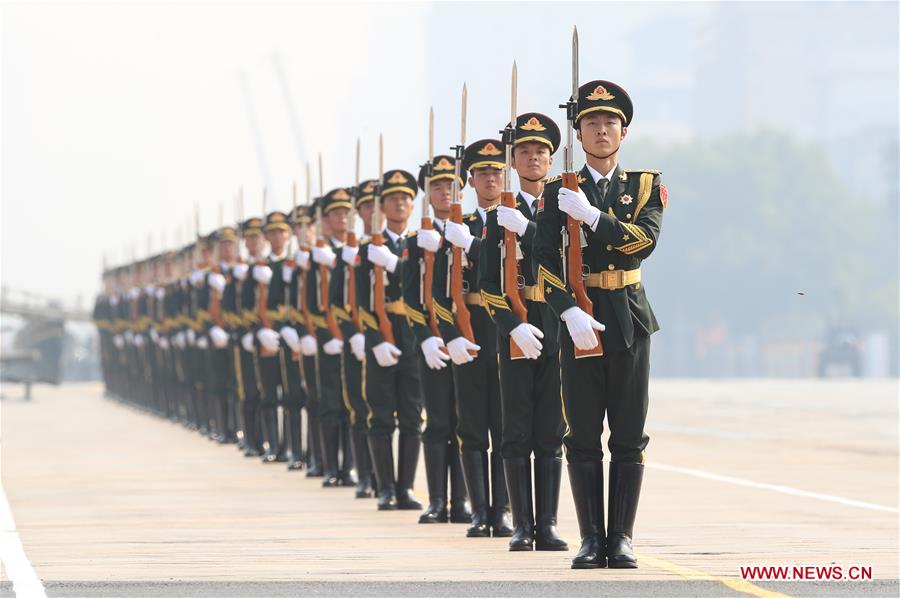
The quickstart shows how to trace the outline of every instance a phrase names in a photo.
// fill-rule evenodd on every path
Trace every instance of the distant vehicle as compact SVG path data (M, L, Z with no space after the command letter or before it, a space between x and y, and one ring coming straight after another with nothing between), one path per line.
M858 334L853 330L842 328L834 328L826 334L825 346L819 355L817 371L820 378L844 376L861 377L862 373L860 342Z

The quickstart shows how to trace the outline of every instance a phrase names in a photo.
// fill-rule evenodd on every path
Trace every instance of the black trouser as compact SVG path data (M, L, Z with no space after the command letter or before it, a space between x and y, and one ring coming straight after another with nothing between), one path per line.
M302 382L300 363L300 355L295 357L289 347L283 347L281 352L284 363L283 398L284 407L289 410L298 412L306 405L308 397Z
M320 401L320 395L318 385L318 376L317 372L318 364L316 355L300 357L301 373L306 391L306 406L307 412L310 417L318 417Z
M369 408L362 395L362 384L363 364L355 357L350 347L349 339L345 339L341 363L343 383L343 398L345 407L349 414L349 420L353 430L368 432Z
M510 337L498 334L499 371L502 408L502 438L501 453L504 458L530 457L533 452L535 457L555 457L561 455L562 438L565 431L560 394L559 354L555 341L544 339L542 352L537 360L524 359L510 360Z
M275 408L280 404L283 379L283 374L286 375L283 357L283 351L279 348L278 352L273 355L262 355L258 356L259 372L262 392L261 401L261 407L264 409L270 409Z
M337 425L345 419L344 414L345 410L341 377L341 355L330 355L324 352L320 346L318 353L319 421L323 428Z
M396 345L402 353L398 364L388 367L382 367L377 363L371 347L366 346L366 358L364 370L364 389L363 394L371 412L369 416L369 432L373 435L392 435L396 427L400 429L401 434L420 435L422 419L422 403L420 394L419 377L414 336L406 321L405 316L390 314Z
M428 365L420 348L416 347L415 351L418 356L421 394L424 400L426 423L426 427L423 433L423 443L428 444L435 444L455 440L455 433L457 422L452 368L448 367L438 370L431 369Z
M643 452L650 440L644 430L649 402L648 392L650 336L636 337L630 348L606 353L600 357L575 359L573 343L566 327L560 327L561 380L565 419L568 429L564 438L568 461L598 461L603 459L602 439L604 414L608 419L610 430L608 445L612 462L643 463Z
M455 390L458 422L457 433L462 451L487 451L490 444L498 454L501 443L501 424L502 418L496 345L496 328L488 315L482 307L470 306L471 321L475 337L475 343L481 347L476 358L467 364L452 366Z

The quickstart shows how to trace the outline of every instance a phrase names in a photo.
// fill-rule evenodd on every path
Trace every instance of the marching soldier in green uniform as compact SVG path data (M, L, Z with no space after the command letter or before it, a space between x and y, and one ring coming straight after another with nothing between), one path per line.
M414 336L408 325L402 299L399 267L416 189L416 179L407 171L396 169L385 172L382 178L378 201L387 221L382 245L366 243L357 271L357 293L360 316L366 330L363 395L370 409L369 424L369 445L372 454L378 488L378 510L420 510L422 506L413 493L414 480L420 451L422 412ZM377 318L374 292L376 265L384 268L384 305L394 342L390 342L380 328ZM396 481L394 476L393 433L399 427L397 470ZM382 234L379 230L373 230L373 234Z
M357 472L356 498L369 498L373 496L373 472L370 452L368 446L368 423L369 409L362 395L362 375L365 356L365 337L361 322L352 320L353 305L357 298L349 296L355 292L355 266L358 260L359 247L345 244L338 255L331 279L331 308L340 326L345 341L341 357L341 373L344 404L349 416L352 454ZM371 218L376 180L368 180L360 183L353 193L354 207L363 224L363 243L371 234ZM354 283L351 288L351 276Z
M556 318L546 307L534 280L532 242L536 228L534 218L547 174L560 141L560 128L548 117L537 112L518 115L515 124L507 126L505 143L510 144L511 167L518 173L521 190L515 200L515 208L502 205L488 209L479 262L480 288L488 312L497 326L497 340L502 409L502 452L515 530L510 542L510 550L567 550L567 543L559 536L556 526L562 468L561 447L564 430L559 397L559 359L556 341ZM518 274L505 272L504 256L511 251L518 257ZM511 296L516 293L527 311L525 320L513 311ZM513 248L505 242L505 231L510 231L517 237ZM534 457L534 502L532 494L532 453ZM513 288L506 286L518 277ZM513 343L519 352L512 356Z
M429 202L433 213L433 229L423 229L409 235L402 264L402 289L407 316L420 349L417 353L421 393L424 400L426 416L426 428L423 434L423 442L429 497L429 505L419 518L419 523L471 523L471 516L460 462L459 447L455 432L457 423L453 376L440 332L432 327L431 316L432 305L426 305L426 285L433 281L427 279L426 251L435 256L440 246L445 223L449 217L452 200L452 181L455 175L454 158L446 155L439 155L419 170L418 187L430 195L423 200ZM466 184L464 170L458 180L460 189ZM448 473L450 480L450 499L448 502Z
M559 179L548 181L538 213L534 250L538 265L537 282L554 314L566 325L559 327L562 395L568 429L564 438L571 484L583 545L573 561L573 568L611 567L632 568L638 565L632 549L633 530L644 468L644 452L649 439L644 429L648 406L650 335L659 328L641 282L641 263L656 249L667 195L658 171L624 169L618 162L618 151L632 119L633 105L624 89L609 81L597 80L578 87L577 104L569 106L569 115L586 155L587 163L580 171L576 190L565 188ZM565 264L560 257L568 254L564 242L580 243L583 266L582 280L593 308L588 314L576 302ZM609 483L608 526L604 534L602 446L603 416L609 421ZM567 216L575 220L580 239L569 239L560 232L566 230ZM599 331L603 349L602 356L575 357L597 349Z
M502 141L482 138L465 148L463 168L470 173L469 184L474 188L478 202L475 212L464 217L462 225L449 220L445 225L444 235L446 242L438 253L433 291L434 305L439 321L439 328L452 361L458 420L457 426L463 469L473 514L471 524L467 531L468 537L505 537L512 536L508 495L500 450L501 442L501 412L497 355L496 328L487 311L479 291L478 276L478 261L483 227L486 222L486 211L500 200L503 163ZM464 273L463 288L466 306L470 312L474 343L465 338L454 320L450 283L452 250L451 244L462 249Z

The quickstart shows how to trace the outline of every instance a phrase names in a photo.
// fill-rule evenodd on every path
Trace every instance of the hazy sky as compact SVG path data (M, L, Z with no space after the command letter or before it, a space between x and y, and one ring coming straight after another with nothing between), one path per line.
M220 4L208 3L2 4L0 31L2 58L2 175L0 215L3 285L69 299L82 295L87 303L98 288L103 253L113 264L169 247L193 234L193 205L199 204L201 231L208 232L219 225L220 204L225 222L234 220L234 196L243 186L245 214L261 213L263 184L270 185L270 206L289 210L291 181L298 180L303 200L305 160L324 154L325 188L353 184L353 151L357 135L363 139L363 178L375 176L377 132L384 131L387 166L416 170L425 157L428 106L436 112L436 148L440 153L458 140L459 89L465 80L469 90L468 141L495 135L508 118L509 72L513 58L519 65L519 109L542 111L563 122L557 104L568 95L571 27L579 23L582 79L606 78L621 82L635 94L638 110L631 140L689 129L690 115L676 103L672 114L648 123L652 105L668 108L673 90L687 89L703 26L718 5L707 3L437 3ZM282 63L293 104L289 110L274 67L276 56ZM248 114L248 96L257 126L254 135Z

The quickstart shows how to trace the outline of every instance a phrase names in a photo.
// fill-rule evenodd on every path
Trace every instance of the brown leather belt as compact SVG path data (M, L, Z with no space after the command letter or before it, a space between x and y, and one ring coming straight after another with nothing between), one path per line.
M605 290L618 290L630 285L636 284L641 281L641 270L640 268L633 270L608 270L589 274L584 281L585 287L599 288Z

